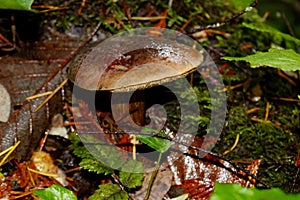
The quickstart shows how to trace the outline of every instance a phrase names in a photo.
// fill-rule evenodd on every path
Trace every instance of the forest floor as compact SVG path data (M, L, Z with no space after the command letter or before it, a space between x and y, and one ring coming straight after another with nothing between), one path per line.
M234 16L247 6L217 0L213 2L199 1L192 2L186 1L169 3L150 1L132 2L104 1L70 1L51 0L47 1L35 1L33 7L40 12L35 13L16 11L6 11L0 14L2 26L0 32L11 44L15 42L17 48L8 48L0 53L3 60L10 56L21 56L23 60L36 59L27 48L33 43L38 45L44 42L59 38L56 44L69 43L72 48L62 50L60 61L58 65L72 57L74 52L93 34L92 41L103 40L121 31L144 27L155 27L172 29L182 32L197 41L208 53L217 67L226 89L226 118L220 137L211 151L211 155L200 161L206 164L206 169L212 174L217 174L223 169L219 165L230 165L229 169L238 173L228 175L232 182L250 182L258 188L277 187L288 193L300 193L299 173L300 165L300 104L299 100L300 88L300 80L299 73L293 72L287 72L270 67L251 68L248 63L244 62L235 63L224 60L223 56L244 56L252 54L258 51L265 51L274 45L299 51L297 45L285 38L247 28L242 23L254 24L261 20L266 20L265 10L260 9L260 4L252 10L236 17ZM55 136L48 136L45 143L38 147L51 154L51 159L48 154L38 153L33 153L43 158L36 158L57 170L58 165L65 177L63 181L52 178L46 174L41 174L30 175L28 166L37 165L36 161L11 161L2 166L3 179L0 188L0 196L10 199L32 199L37 197L31 193L32 189L48 187L54 183L69 183L67 188L77 194L77 199L86 199L95 193L99 185L117 181L114 176L100 174L88 164L78 164L85 158L89 158L75 137L75 127L67 123L66 129L70 135L71 140ZM200 148L199 142L208 130L211 114L211 102L208 89L203 78L196 74L193 78L193 87L197 94L201 115L198 126L197 138L193 144L196 148ZM170 199L188 192L190 199L207 199L211 192L210 187L213 183L201 183L201 174L194 173L195 179L183 179L180 186L173 183L169 191L159 191ZM168 123L170 131L176 131L173 125L177 123L180 118L175 112L170 114ZM174 174L188 173L188 166L183 164L172 170ZM67 122L71 121L68 115L68 108L64 107L60 113ZM247 168L255 177L254 182L242 171ZM192 163L196 169L200 168L199 159L194 157ZM130 198L139 199L138 194L129 189ZM227 21L224 25L214 28L209 25ZM172 111L173 102L171 101L164 105ZM71 106L71 99L65 98L66 105ZM156 176L164 176L165 171L160 171ZM12 25L16 26L16 32L12 31ZM44 66L52 62L50 57ZM284 4L288 9L294 5ZM295 25L296 35L299 28ZM27 46L26 51L19 50ZM127 137L122 142L131 140ZM169 180L162 180L166 185ZM17 40L13 41L15 32ZM51 51L53 44L47 48ZM221 177L215 177L210 180L215 180ZM14 21L9 20L14 15ZM215 165L221 168L214 169ZM100 29L96 28L100 23Z

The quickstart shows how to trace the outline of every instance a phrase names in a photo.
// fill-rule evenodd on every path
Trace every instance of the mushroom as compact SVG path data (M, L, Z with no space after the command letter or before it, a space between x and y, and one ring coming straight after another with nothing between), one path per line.
M113 117L119 127L125 132L132 132L139 131L141 126L145 126L145 97L144 93L146 89L181 78L194 71L203 61L202 53L198 50L192 47L191 38L188 44L181 43L180 38L173 39L173 35L169 37L155 36L144 34L130 35L132 34L118 35L98 43L92 44L82 49L73 59L68 65L68 78L76 86L85 90L110 93L111 97ZM128 115L124 116L124 111Z

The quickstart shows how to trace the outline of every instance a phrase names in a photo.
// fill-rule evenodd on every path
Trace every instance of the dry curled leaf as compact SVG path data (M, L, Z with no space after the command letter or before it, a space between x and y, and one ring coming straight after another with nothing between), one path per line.
M6 88L10 95L11 105L10 104L11 112L9 119L6 123L0 123L1 136L0 143L0 152L15 144L15 141L21 141L21 144L16 150L8 159L7 162L12 159L23 160L28 160L37 145L45 130L49 128L49 122L54 113L63 112L63 108L64 100L71 96L69 85L66 85L50 99L50 101L38 111L34 113L34 109L44 100L45 96L32 98L28 101L28 97L44 94L54 90L62 81L66 79L66 70L64 67L66 62L78 47L81 43L77 40L72 39L71 37L65 36L52 37L52 33L47 32L45 37L41 40L21 46L11 55L0 54L0 74L1 84ZM3 114L1 109L1 114Z
M60 183L64 186L68 186L68 182L66 180L66 176L64 172L56 165L55 166L54 162L49 153L41 151L36 151L38 152L33 152L32 158L31 159L31 163L39 172L51 175L54 175L54 179Z
M215 182L224 183L238 183L245 187L250 187L254 186L256 180L250 177L244 172L238 169L229 162L222 159L216 156L209 154L201 158L196 150L189 150L188 154L182 155L178 158L171 158L168 160L170 168L174 175L174 181L178 188L183 188L185 193L189 193L189 199L198 199L205 200L209 198L214 188ZM260 164L260 160L254 162L249 164L246 170L250 173L248 174L256 175ZM201 141L195 137L195 141L192 145L197 147L201 145Z

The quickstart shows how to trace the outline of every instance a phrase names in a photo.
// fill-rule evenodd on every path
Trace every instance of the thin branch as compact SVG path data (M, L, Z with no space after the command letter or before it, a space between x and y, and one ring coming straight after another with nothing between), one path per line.
M258 0L254 0L250 5L243 10L238 13L235 14L229 18L225 19L225 20L219 23L217 23L205 26L206 27L201 27L196 29L192 29L192 30L187 33L189 34L194 34L194 33L202 31L207 29L211 29L218 28L225 25L226 24L238 18L245 13L250 11L255 7L257 6L258 2Z

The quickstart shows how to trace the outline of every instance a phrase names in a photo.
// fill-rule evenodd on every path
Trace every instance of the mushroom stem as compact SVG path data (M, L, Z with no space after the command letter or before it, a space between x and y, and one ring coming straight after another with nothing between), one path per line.
M121 130L124 127L129 127L129 129L125 128L124 132L131 133L133 133L133 148L132 152L133 160L137 159L136 158L136 138L135 134L139 133L141 128L141 127L145 125L145 91L141 90L139 90L134 92L130 98L128 106L125 101L128 101L128 95L131 95L122 93L120 94L120 98L117 98L121 101L119 104L113 105L111 106L116 106L118 110L117 111L121 110L120 111L122 118L118 120L116 119L115 118L117 125L121 126ZM138 127L138 129L135 128Z
M139 133L141 126L145 126L145 95L144 91L140 90L142 91L135 91L133 94L124 92L125 93L116 93L112 95L116 95L112 100L112 113L115 121L119 128L126 133L135 133L133 134Z
M129 112L132 119L136 124L137 125L140 127L145 125L145 91L141 91L143 90L139 91L136 91L132 96L130 100L129 107Z
M133 121L140 127L145 125L145 92L143 91L137 91L133 94L132 98L132 102L129 103L129 112ZM136 160L136 136L134 133L133 138L133 150L132 152L133 160Z

